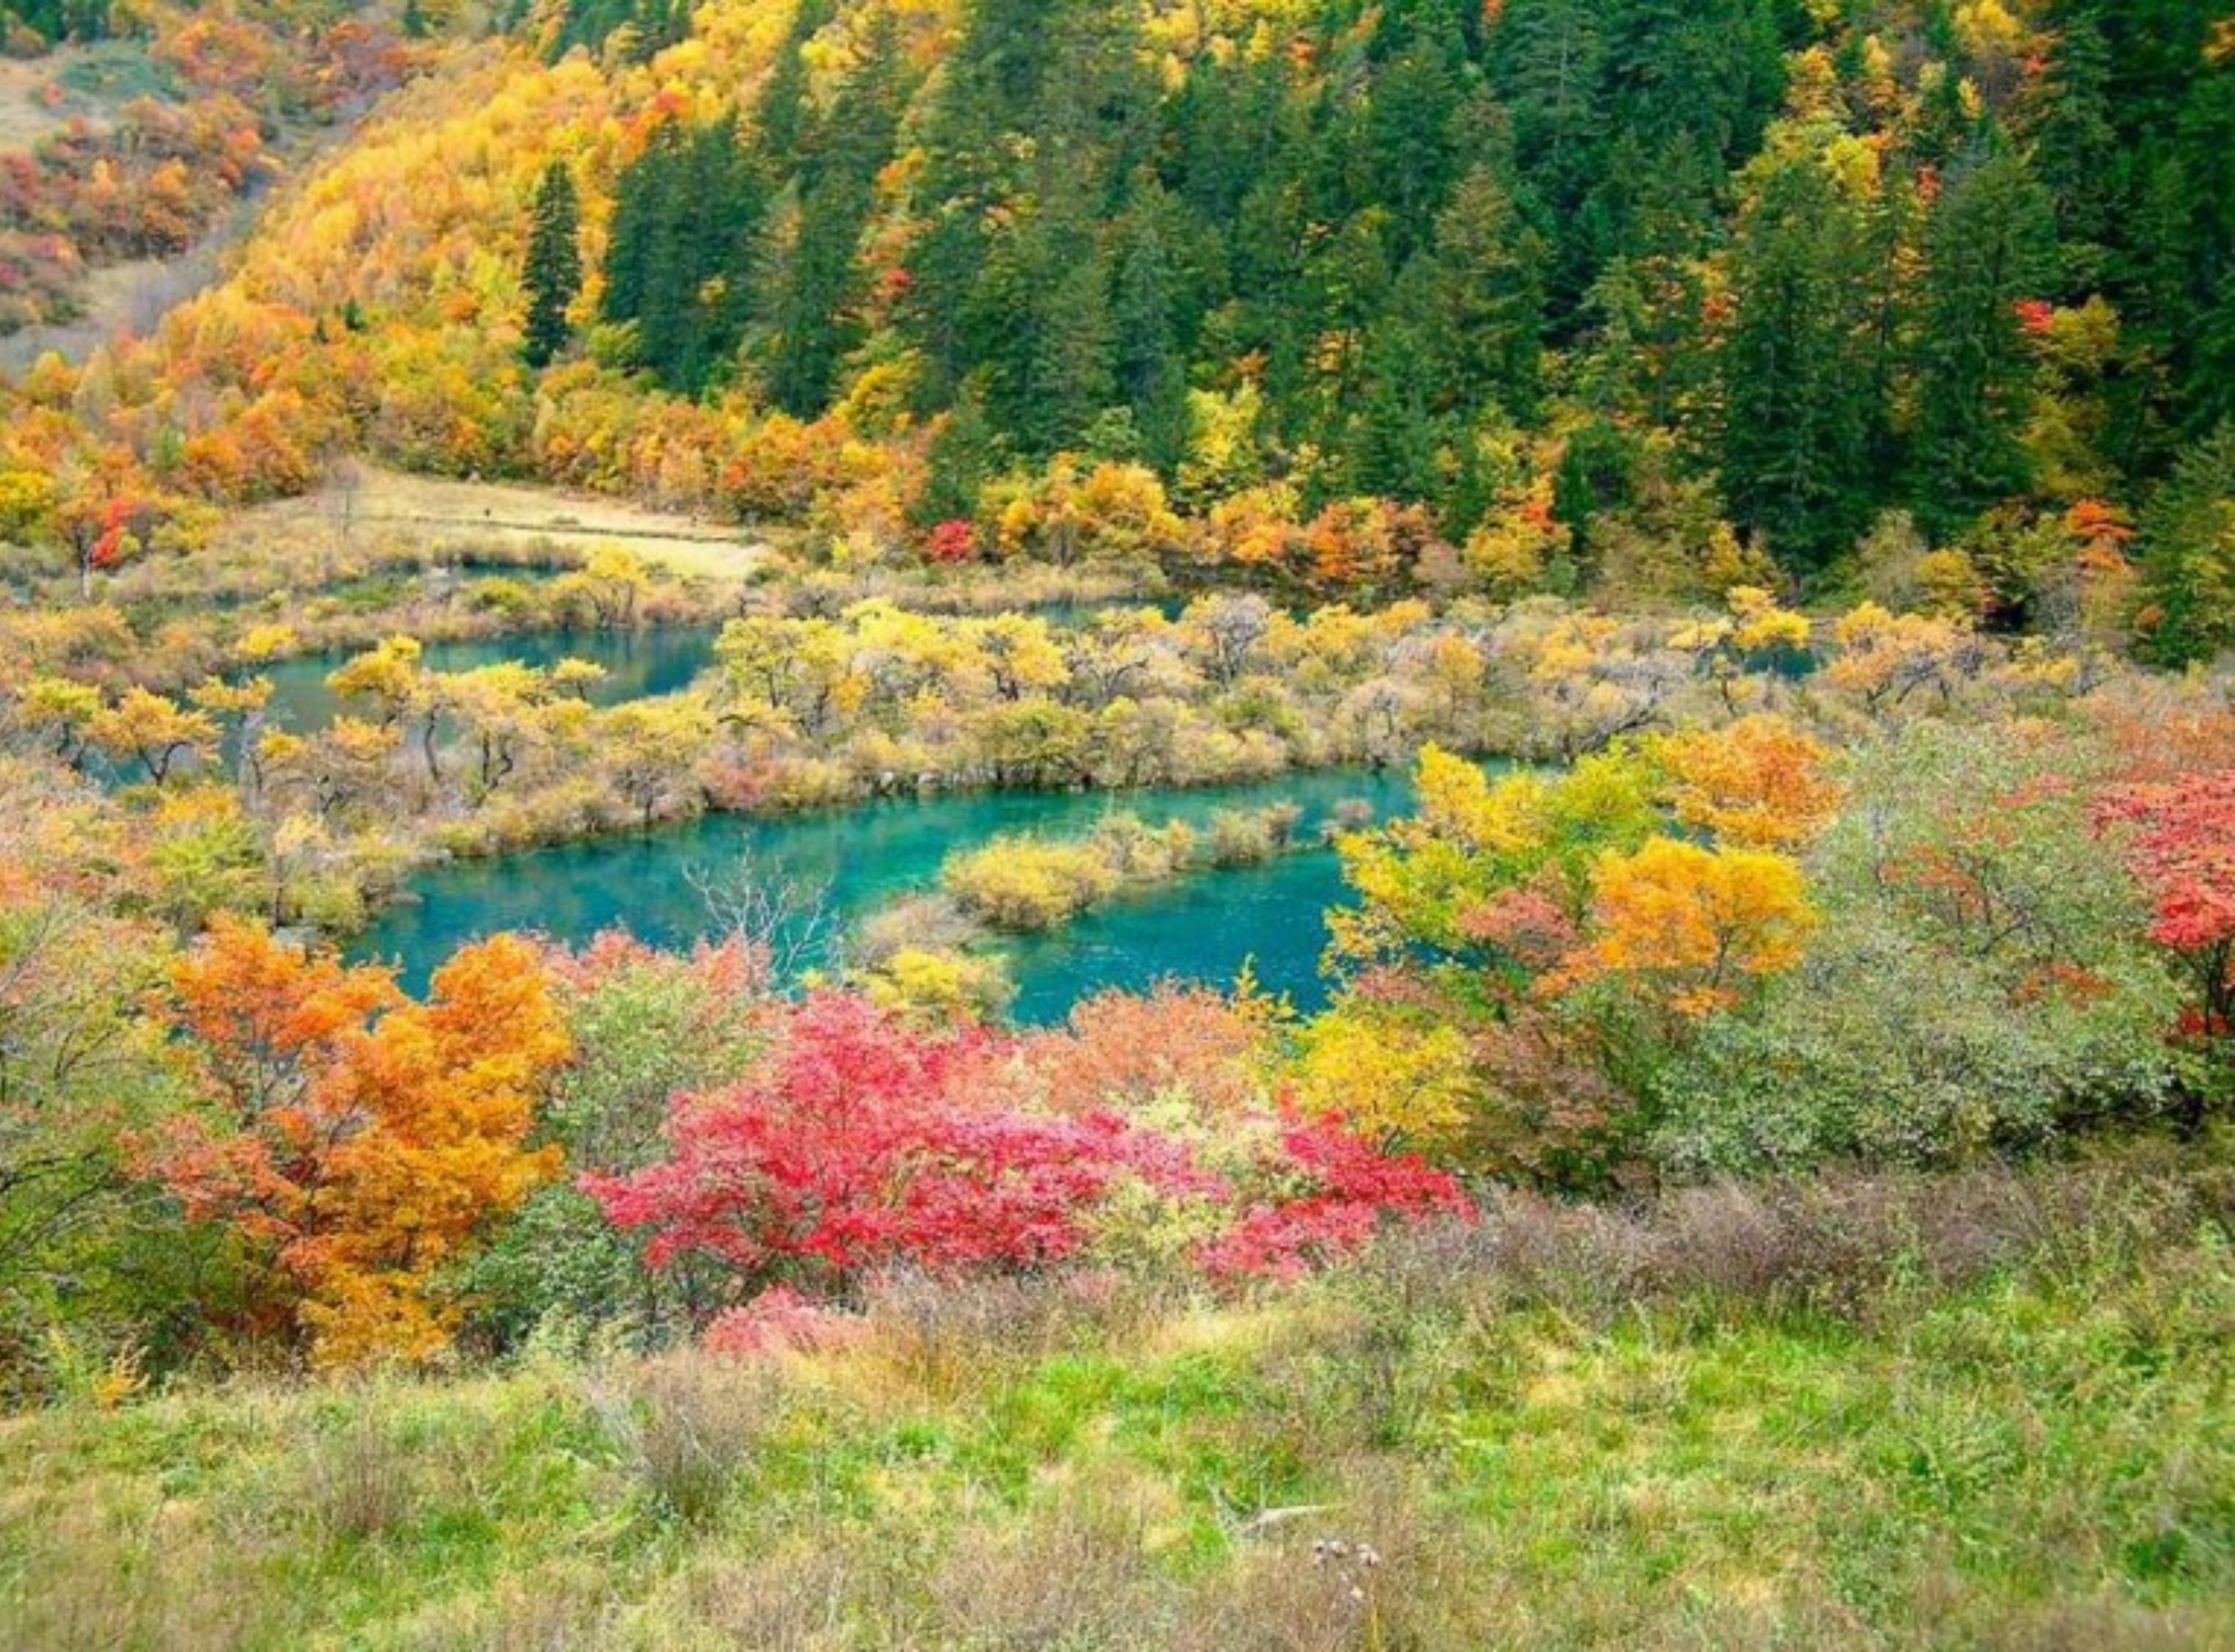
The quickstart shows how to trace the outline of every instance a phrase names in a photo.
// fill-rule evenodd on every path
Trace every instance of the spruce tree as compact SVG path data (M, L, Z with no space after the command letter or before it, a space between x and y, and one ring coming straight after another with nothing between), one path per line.
M1140 440L1142 456L1167 476L1176 474L1189 436L1185 364L1176 325L1173 267L1164 226L1176 211L1174 202L1151 182L1145 183L1118 226L1112 319L1116 342L1115 372L1118 393L1131 413Z
M580 203L571 173L563 161L554 160L544 169L534 205L531 230L522 277L528 300L523 353L530 368L544 368L564 348L572 332L567 313L581 286L583 272L579 244Z
M826 410L836 386L841 365L861 337L859 245L875 206L875 179L891 158L906 97L898 42L887 19L870 38L868 57L837 98L800 174L796 213L774 272L765 368L769 394L776 404L795 416L810 418Z
M1753 197L1741 216L1732 259L1733 321L1720 359L1725 414L1720 465L1727 501L1740 525L1766 534L1773 552L1818 567L1852 540L1865 509L1867 441L1871 425L1860 215L1817 151L1800 148L1762 160L1753 169Z
M1534 412L1540 390L1539 370L1549 258L1544 240L1520 216L1504 182L1485 166L1465 176L1435 223L1433 246L1426 260L1426 292L1436 396L1444 407L1471 414L1491 404L1517 418Z
M1920 521L1937 533L1956 529L1985 508L2022 490L2029 476L2022 438L2035 361L2019 316L2021 302L2038 296L2054 266L2052 206L2020 154L1990 135L1947 180L1929 220L1916 366L1914 461Z
M2164 665L2185 665L2235 646L2235 422L2225 423L2184 454L2172 478L2160 487L2142 522L2141 550L2144 577L2154 623L2143 640L2145 649Z

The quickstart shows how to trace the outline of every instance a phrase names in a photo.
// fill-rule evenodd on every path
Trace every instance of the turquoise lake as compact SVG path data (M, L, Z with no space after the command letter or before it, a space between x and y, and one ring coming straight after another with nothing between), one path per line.
M456 947L499 930L531 931L574 944L617 925L649 941L678 945L706 934L712 920L693 880L750 867L756 876L822 890L839 934L902 893L932 887L945 856L1002 832L1084 833L1105 812L1129 810L1155 823L1176 818L1201 823L1217 809L1292 801L1304 810L1299 839L1311 844L1262 866L1202 874L1113 903L1055 933L1015 940L1009 947L1019 989L1013 1016L1029 1025L1059 1020L1080 997L1104 988L1144 988L1166 977L1227 986L1249 961L1263 986L1310 1009L1325 1000L1318 962L1327 941L1323 913L1345 899L1337 856L1318 840L1340 804L1365 803L1378 820L1408 811L1412 796L1409 773L1346 770L1294 775L1262 783L1197 790L1098 794L983 793L867 804L848 810L783 817L712 816L678 828L437 868L413 882L410 900L392 908L353 947L354 955L397 960L413 990Z
M719 626L693 626L606 631L548 632L425 645L421 663L432 672L457 672L513 660L542 669L571 657L600 665L608 674L591 687L587 698L594 704L610 706L643 697L678 692L712 665ZM344 706L325 682L331 673L362 649L298 656L260 669L274 685L266 718L274 725L303 732L325 727Z
M721 626L710 624L626 629L534 632L469 640L427 643L422 656L423 667L436 672L458 672L508 661L546 669L569 657L586 659L604 668L607 675L587 692L591 704L605 706L682 691L713 665ZM304 733L327 726L345 706L327 685L327 676L364 649L349 649L303 655L264 665L259 672L273 684L266 719L272 725ZM1173 599L1137 604L1059 603L1027 610L1059 629L1083 626L1113 606L1154 606L1170 616L1182 604Z

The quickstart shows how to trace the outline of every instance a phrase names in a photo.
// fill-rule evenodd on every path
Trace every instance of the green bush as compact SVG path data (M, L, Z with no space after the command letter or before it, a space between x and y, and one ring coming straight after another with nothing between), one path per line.
M2082 782L2095 757L2081 741L1923 727L1858 752L1846 766L1847 808L1808 858L1812 888L1825 920L1803 966L1771 984L1752 1013L1715 1019L1658 1072L1661 1157L1680 1174L1750 1174L1845 1158L1900 1165L1951 1162L1983 1150L2035 1146L2107 1115L2147 1114L2162 1103L2173 1074L2163 1033L2175 1010L2174 987L2145 947L2142 903L2115 856L2088 828Z
M656 1342L685 1321L681 1297L691 1287L688 1278L647 1272L638 1238L616 1229L572 1180L576 1172L635 1170L656 1153L672 1095L719 1087L740 1078L764 1043L752 999L741 992L721 953L695 958L643 950L614 936L594 942L581 961L562 972L568 1027L577 1054L558 1079L544 1118L544 1140L564 1149L569 1176L538 1190L451 1282L471 1305L468 1341L500 1350L517 1347L531 1338L590 1341L603 1328L639 1342Z

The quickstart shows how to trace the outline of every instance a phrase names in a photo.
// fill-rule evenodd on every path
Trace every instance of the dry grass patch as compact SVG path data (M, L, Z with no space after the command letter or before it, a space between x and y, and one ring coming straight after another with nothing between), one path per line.
M48 92L71 62L88 55L82 47L60 47L32 60L0 56L0 152L29 149L41 140L61 129L81 107L78 101L66 96L51 100Z
M547 546L578 551L614 543L678 574L733 579L749 576L774 554L769 543L749 530L605 499L524 485L425 477L362 463L318 494L258 508L241 517L245 530L380 536L448 551L497 546L516 550Z

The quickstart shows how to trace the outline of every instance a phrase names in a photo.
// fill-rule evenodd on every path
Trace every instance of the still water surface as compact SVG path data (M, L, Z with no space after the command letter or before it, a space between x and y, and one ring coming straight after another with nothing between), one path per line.
M1201 823L1218 809L1292 801L1304 810L1299 836L1313 845L1258 867L1203 874L1118 901L1055 933L1018 940L1010 947L1019 991L1013 1015L1028 1024L1059 1020L1079 997L1106 987L1142 988L1167 977L1228 985L1247 960L1268 990L1289 993L1304 1009L1324 1001L1317 963L1327 941L1322 913L1344 897L1337 856L1317 840L1340 803L1360 800L1380 819L1411 808L1409 775L1347 770L1294 775L1256 784L1200 790L1108 794L983 793L865 804L850 809L782 817L715 816L648 835L596 841L438 868L414 881L411 901L390 910L357 947L357 955L397 959L413 989L457 946L501 929L530 930L576 944L613 925L663 945L685 943L706 932L711 918L692 875L722 875L748 865L756 875L822 890L841 930L901 894L933 886L944 857L1000 832L1082 833L1109 810L1131 810L1154 823L1176 818Z

